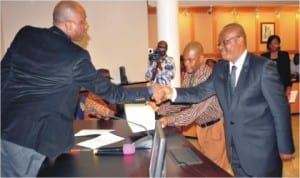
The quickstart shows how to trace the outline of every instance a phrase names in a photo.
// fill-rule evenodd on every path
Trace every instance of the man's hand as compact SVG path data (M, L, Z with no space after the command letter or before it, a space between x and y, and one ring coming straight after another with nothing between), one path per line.
M164 128L167 126L168 122L168 121L167 117L161 117L159 120L163 129Z
M157 84L153 84L151 87L153 92L152 99L154 99L156 103L157 104L163 103L162 102L172 98L173 92L172 88L164 86L159 85Z
M164 87L163 89L165 94L166 100L169 99L171 99L173 95L173 91L171 87Z
M162 66L161 61L157 61L157 68L161 69L159 70L162 71L163 70Z
M288 154L280 153L280 157L282 161L291 161L294 157L294 155L292 154Z
M151 86L153 94L152 95L152 100L153 98L156 102L157 104L157 101L161 101L159 102L163 101L164 97L165 98L164 94L165 95L163 90L162 89L163 86L158 84L154 84Z
M100 114L100 113L91 109L89 110L91 110L88 114L89 118L98 119L108 120L111 118L109 117L115 115L115 112L111 110L106 108L102 108L102 112L104 112Z

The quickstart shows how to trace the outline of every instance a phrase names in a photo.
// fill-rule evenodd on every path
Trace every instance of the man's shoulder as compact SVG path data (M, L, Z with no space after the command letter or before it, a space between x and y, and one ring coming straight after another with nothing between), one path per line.
M229 61L224 59L219 59L215 65L213 70L222 70L225 68L223 67L228 67L229 65Z
M36 34L40 34L40 32L44 29L40 28L27 25L25 26L24 26L17 32L16 37L23 36L25 37L31 35L32 33L32 35Z
M80 56L88 56L88 58L90 58L89 53L87 50L76 44L62 31L58 28L54 26L50 27L51 28L45 27L37 27L33 26L27 25L20 30L22 34L22 38L26 41L31 40L29 41L34 42L37 44L41 44L48 45L47 48L48 50L59 51L64 51L64 53L69 53L70 55L73 54L73 56L77 56L76 58Z
M269 59L270 53L271 52L263 52L261 55L261 56L268 57Z
M258 55L253 53L248 53L247 55L250 60L260 63L270 62L271 60L268 58L262 55Z
M26 25L22 27L19 31L20 32L28 32L37 33L35 32L39 33L37 32L47 31L47 28L36 27L34 26Z
M205 64L204 64L200 65L200 67L196 70L195 74L197 74L194 76L200 76L204 75L205 76L209 76L212 72L212 68Z

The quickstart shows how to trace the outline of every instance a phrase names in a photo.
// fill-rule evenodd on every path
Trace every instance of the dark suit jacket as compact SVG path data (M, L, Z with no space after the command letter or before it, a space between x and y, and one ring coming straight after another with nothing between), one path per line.
M294 147L292 137L289 109L289 105L282 86L280 82L277 70L275 65L272 61L248 53L244 63L231 101L228 88L229 62L225 61L217 63L211 76L206 82L196 87L188 89L177 89L178 95L175 102L198 102L216 93L224 113L225 122L224 123L227 149L229 152L233 141L234 142L241 164L244 169L249 175L258 176L272 176L276 170L281 170L282 163L278 153L294 153Z
M290 61L289 54L285 51L279 51L278 53L278 57L276 61L277 63L277 68L280 76L280 80L281 80L286 90L287 87L292 85L291 78L290 65ZM261 55L267 58L270 59L270 52L265 52L267 53L264 53Z
M97 72L91 62L89 53L85 50L73 43L69 37L56 27L52 27L49 29L44 29L27 26L19 31L1 62L1 127L2 139L10 141L36 150L41 153L51 157L57 156L61 153L66 152L73 146L73 122L78 93L81 86L99 95L104 99L112 103L118 103L142 101L148 98L148 89L126 89L113 84Z

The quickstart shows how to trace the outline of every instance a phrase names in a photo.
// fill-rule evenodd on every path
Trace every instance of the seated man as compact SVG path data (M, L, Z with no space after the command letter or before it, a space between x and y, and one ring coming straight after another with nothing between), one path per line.
M110 118L106 116L117 114L116 113L117 108L115 104L111 104L101 98L97 95L92 92L91 92L84 90L79 93L79 102L77 107L76 118L77 120L90 119L94 118L99 119L108 119ZM100 73L106 78L110 80L112 79L110 75L110 73L108 69L98 69L99 74Z

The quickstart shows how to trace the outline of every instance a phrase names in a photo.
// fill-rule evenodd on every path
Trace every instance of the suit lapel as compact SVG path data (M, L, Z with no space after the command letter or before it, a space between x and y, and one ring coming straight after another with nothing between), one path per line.
M225 96L228 96L226 97L227 103L226 101L228 108L230 108L231 102L231 94L230 89L229 72L230 72L229 69L229 63L227 60L227 63L223 66L225 67L223 75L224 86Z
M233 94L231 107L234 108L236 108L239 99L241 94L243 93L244 89L247 85L248 80L247 79L249 71L250 56L249 52L247 55L244 63L239 77L237 83L235 90Z

